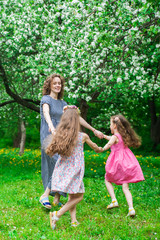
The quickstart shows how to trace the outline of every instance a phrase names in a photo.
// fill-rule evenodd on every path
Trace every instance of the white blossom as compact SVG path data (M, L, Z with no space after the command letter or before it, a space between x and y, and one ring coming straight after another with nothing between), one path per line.
M122 80L119 76L117 79L117 83L122 83Z

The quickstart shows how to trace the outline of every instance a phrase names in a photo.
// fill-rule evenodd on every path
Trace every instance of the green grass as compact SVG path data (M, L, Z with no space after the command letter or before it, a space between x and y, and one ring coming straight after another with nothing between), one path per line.
M133 239L137 240L150 239L160 239L160 173L159 169L160 165L160 157L155 157L149 156L147 157L137 156L142 168L146 181L134 184L130 184L130 189L133 196L134 205L136 212L136 217L132 219L126 216L128 212L128 207L121 186L115 186L115 191L120 207L109 211L106 210L106 206L110 203L110 198L108 194L104 183L105 165L109 152L105 153L97 154L91 151L85 151L85 175L84 179L85 189L85 193L83 201L77 205L77 219L81 224L76 228L71 228L70 223L70 217L68 212L57 222L57 228L54 232L50 227L49 220L49 211L43 208L39 202L39 198L43 192L40 170L40 150L31 151L30 149L26 150L24 156L18 156L18 149L0 149L0 202L1 206L0 211L0 239L28 239L64 239L81 240L85 239L106 240L104 239L127 240ZM68 199L62 198L64 204ZM49 200L52 201L52 196Z

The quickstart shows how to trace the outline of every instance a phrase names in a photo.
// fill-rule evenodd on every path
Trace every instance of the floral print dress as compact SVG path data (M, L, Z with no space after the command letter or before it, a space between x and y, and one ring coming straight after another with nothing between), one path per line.
M78 140L76 145L72 152L71 156L67 157L63 156L60 156L56 163L54 171L52 177L51 186L51 190L55 192L63 192L71 194L82 193L84 193L84 186L83 182L84 172L84 156L82 138L83 140L83 133L79 133Z

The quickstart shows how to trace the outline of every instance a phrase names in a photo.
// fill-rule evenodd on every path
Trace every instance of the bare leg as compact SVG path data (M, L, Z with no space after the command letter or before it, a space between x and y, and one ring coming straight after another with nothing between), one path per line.
M57 205L60 201L60 194L58 193L56 193L54 199L53 203L55 203Z
M51 189L50 189L47 187L45 191L41 197L41 198L48 197L49 197L49 196ZM57 205L59 203L60 199L60 194L58 193L56 193L54 199L54 201L53 202Z
M73 212L77 209L73 208L81 201L82 201L83 197L83 193L78 193L76 194L69 194L69 199L67 203L58 211L57 210L57 215L55 215L59 218L60 217L66 212L70 210L71 210L71 211L73 215L72 218L73 216L73 220L75 216L75 212ZM53 220L52 222L53 226L56 222L56 220Z
M76 194L69 194L69 198L70 198L66 204L57 212L57 217L61 217L64 213L71 209L75 206L81 201L82 201L83 197L83 193L78 193Z
M122 188L126 198L128 205L130 209L133 208L133 202L131 193L129 189L129 185L130 184L126 183L122 185Z
M106 180L105 179L105 183L108 191L112 199L116 199L113 186L111 183Z
M71 223L77 222L76 215L76 206L75 206L68 211L70 211L71 219ZM69 196L69 201L70 199L70 194Z
M111 205L110 203L107 207L107 209L111 209L117 207L119 207L118 203L115 196L114 189L112 183L107 181L108 180L105 180L106 186L108 191L110 195L112 200Z
M50 191L52 190L47 187L45 191L41 197L41 198L45 197L49 197L49 195Z

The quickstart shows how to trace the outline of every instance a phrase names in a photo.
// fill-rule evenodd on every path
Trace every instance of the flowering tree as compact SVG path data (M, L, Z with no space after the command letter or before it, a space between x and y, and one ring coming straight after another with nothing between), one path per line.
M103 124L102 120L117 112L135 115L139 112L143 113L147 117L149 111L151 118L151 125L152 139L156 144L160 142L160 113L159 109L160 79L160 14L158 1L136 0L127 1L125 0L93 0L52 1L38 0L5 0L2 4L1 32L2 36L1 41L1 58L0 62L1 74L1 86L5 94L1 95L1 100L0 107L14 101L26 107L38 112L39 110L39 100L41 96L40 90L46 77L53 72L61 73L67 80L66 92L67 94L67 99L78 99L81 109L82 114L85 118L89 106L93 105L100 104L99 116L95 118L95 123L101 128Z

